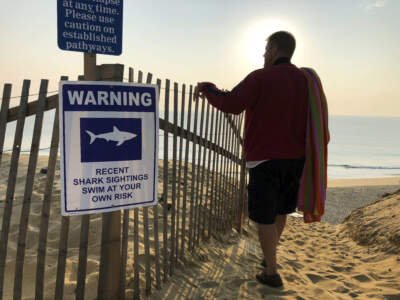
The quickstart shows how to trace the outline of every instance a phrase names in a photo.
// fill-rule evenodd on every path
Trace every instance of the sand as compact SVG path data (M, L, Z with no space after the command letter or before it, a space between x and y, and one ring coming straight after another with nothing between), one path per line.
M215 233L210 241L201 243L200 247L180 261L174 275L158 291L153 285L151 299L354 299L400 299L400 193L390 194L399 189L399 178L386 179L333 180L329 182L328 200L340 207L348 207L350 202L358 206L347 213L342 211L340 217L343 221L304 224L301 218L290 217L278 250L279 269L284 282L284 289L271 289L255 281L255 274L262 271L260 264L262 256L256 237L255 224L246 220L242 236L233 230L224 234ZM23 299L33 299L36 268L36 262L42 200L46 176L38 171L47 165L47 157L40 157L36 174L30 215L24 268ZM14 271L19 225L28 159L28 156L21 155L9 237L4 294L4 299L12 299ZM59 170L57 170L53 193L48 240L45 283L46 287L45 299L54 299L54 289L61 217L60 213ZM100 250L101 218L95 215L91 217L89 240L89 256L85 299L95 299L97 292L98 261ZM69 237L64 299L75 299L74 293L79 249L80 217L71 217ZM0 217L2 218L9 168L9 155L3 155L0 171ZM129 257L128 263L128 297L132 297L133 292L132 271L133 258ZM141 285L144 279L144 270L143 249L141 245ZM335 209L327 209L326 216L335 215ZM133 253L132 234L128 248L129 253Z
M178 276L172 277L169 285L156 292L153 299L322 299L400 299L400 191L376 201L375 203L356 210L340 225L332 225L325 223L304 224L301 218L290 217L278 250L278 269L284 280L284 289L272 289L257 282L254 278L255 274L262 271L260 264L262 254L257 242L255 226L252 222L247 223L243 236L234 231L226 235L216 235L214 239L197 251L192 261L188 262L186 266L178 271ZM345 185L350 186L347 179Z

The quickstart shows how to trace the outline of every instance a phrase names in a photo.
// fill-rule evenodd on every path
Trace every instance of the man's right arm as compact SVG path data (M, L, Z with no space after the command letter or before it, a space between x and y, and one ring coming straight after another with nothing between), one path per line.
M214 84L209 82L205 82L199 83L198 88L199 93L207 98L211 105L224 112L227 113L239 114L249 107L253 107L258 98L259 89L256 71L250 74L241 82L230 92L223 91L217 88Z

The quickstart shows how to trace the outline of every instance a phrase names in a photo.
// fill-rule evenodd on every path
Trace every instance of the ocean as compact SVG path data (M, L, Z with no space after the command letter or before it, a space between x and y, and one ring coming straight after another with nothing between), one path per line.
M346 116L330 116L329 121L329 125L331 136L331 140L328 147L328 178L373 178L393 176L400 176L400 118L382 117Z
M400 118L360 116L347 116L331 115L329 119L329 125L331 136L331 140L328 147L328 178L375 178L396 176L400 176ZM45 112L44 124L40 146L40 153L44 155L48 154L51 138L51 133L53 122L54 112ZM34 117L26 118L24 136L21 149L23 153L29 153L33 130ZM13 141L16 122L11 122L7 127L4 152L11 152ZM163 159L163 132L159 131L159 157ZM169 139L169 158L172 159L172 137L170 134ZM170 111L170 118L174 115ZM191 160L191 154L188 159Z

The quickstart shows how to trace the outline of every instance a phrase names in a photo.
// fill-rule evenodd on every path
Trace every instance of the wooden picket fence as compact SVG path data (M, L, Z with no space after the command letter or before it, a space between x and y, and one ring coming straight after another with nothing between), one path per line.
M157 79L164 116L159 118L159 126L163 133L163 159L160 163L159 179L162 183L159 188L160 201L158 205L121 211L120 259L119 292L118 299L139 298L150 294L152 288L160 289L181 263L193 252L200 243L209 241L215 232L226 232L235 227L240 231L245 200L245 170L241 152L241 132L243 115L229 115L216 110L203 98L193 102L194 86L175 83L171 86L170 80L161 81ZM4 84L0 115L0 168L5 168L5 157L9 159L9 174L6 188L0 191L0 216L2 220L0 243L0 299L69 299L72 293L74 299L104 299L101 290L103 274L99 258L104 248L104 238L100 243L94 242L108 224L100 222L100 214L69 217L61 217L59 207L60 200L58 166L59 125L58 120L58 95L47 96L48 80L41 80L37 100L29 102L30 81L24 79L19 106L10 108L11 84ZM46 175L42 177L44 189L39 198L31 196L40 177L37 171L44 112L55 111ZM35 115L35 119L23 197L15 198L21 145L26 117ZM124 81L122 65L97 65L98 80ZM3 153L7 124L16 120L15 135L11 155ZM35 275L28 274L24 268L28 251L30 256L37 256L34 262L36 269ZM40 206L40 227L29 222L33 215L31 204ZM144 82L144 74L139 70L135 81L133 68L129 68L128 82ZM18 239L10 242L10 227L18 226ZM84 288L93 280L97 282L98 290L93 298L93 289ZM38 242L28 245L27 236L33 236ZM100 272L88 272L94 266L100 266ZM148 73L145 82L152 83L152 74ZM79 241L73 241L73 234L79 231ZM20 216L13 213L13 208L18 205ZM51 252L49 243L59 245ZM66 278L66 268L72 270ZM12 224L11 218L18 220ZM11 251L10 243L15 246ZM60 80L68 80L67 76Z

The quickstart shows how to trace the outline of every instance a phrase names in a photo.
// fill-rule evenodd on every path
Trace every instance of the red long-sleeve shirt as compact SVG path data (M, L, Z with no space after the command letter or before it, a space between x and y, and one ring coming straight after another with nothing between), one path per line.
M287 62L277 64L267 69L260 69L251 73L230 92L222 92L212 84L206 84L202 91L212 105L226 113L238 114L245 110L244 149L246 161L254 161L272 159L292 159L304 157L305 153L305 141L306 121L308 110L308 92L306 79L302 72L293 64Z

